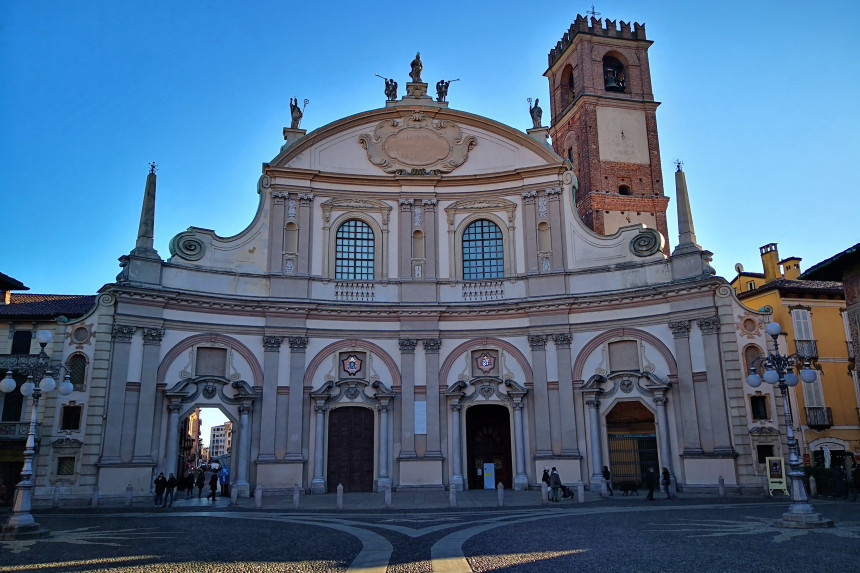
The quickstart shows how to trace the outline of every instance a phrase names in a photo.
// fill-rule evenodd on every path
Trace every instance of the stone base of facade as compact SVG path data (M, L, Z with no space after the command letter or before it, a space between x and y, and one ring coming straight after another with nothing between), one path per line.
M128 484L132 486L134 495L151 492L154 478L152 465L117 465L99 467L98 484L100 496L126 495Z
M398 490L407 487L421 487L432 486L443 487L442 460L438 459L414 458L416 459L401 459L399 463L400 475Z
M683 457L682 462L684 466L684 481L687 486L706 485L710 485L717 484L720 476L724 477L725 486L733 486L737 485L735 462L733 458L724 457L716 458Z
M263 486L265 490L273 490L280 489L292 491L295 486L301 486L303 479L304 461L290 461L279 460L263 462L259 461L256 464L256 483Z

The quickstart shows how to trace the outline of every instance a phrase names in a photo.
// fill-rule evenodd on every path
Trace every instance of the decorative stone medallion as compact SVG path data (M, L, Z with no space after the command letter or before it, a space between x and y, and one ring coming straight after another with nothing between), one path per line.
M372 134L361 134L357 140L367 152L369 161L386 172L402 175L438 175L451 172L465 162L471 149L476 145L477 139L473 136L463 136L460 128L450 120L435 120L428 118L423 112L414 112L399 119L384 120L377 125Z

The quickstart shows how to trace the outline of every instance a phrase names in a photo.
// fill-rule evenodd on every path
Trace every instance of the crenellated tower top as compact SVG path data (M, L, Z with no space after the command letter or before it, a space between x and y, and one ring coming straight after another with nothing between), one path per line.
M646 40L645 24L634 22L632 29L629 22L620 21L620 29L614 20L607 19L603 20L595 17L590 17L590 25L588 19L578 14L576 19L569 29L548 55L548 66L552 67L562 56L577 34L585 34L636 40Z

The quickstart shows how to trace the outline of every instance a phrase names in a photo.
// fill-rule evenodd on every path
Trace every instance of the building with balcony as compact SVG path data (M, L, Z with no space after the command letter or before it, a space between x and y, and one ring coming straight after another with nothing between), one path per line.
M783 327L784 335L780 340L782 352L799 354L809 359L819 377L813 384L802 384L792 389L792 402L799 415L794 418L801 427L800 446L807 464L823 466L847 461L852 452L860 453L860 387L850 349L856 336L857 325L852 326L846 307L846 296L841 277L833 270L801 273L800 258L792 257L780 260L776 243L772 243L759 248L764 273L749 272L738 266L738 274L731 283L741 301L749 307L772 309L773 319ZM762 352L762 348L749 344L744 350L745 359L749 361Z
M100 454L106 373L112 320L102 312L111 310L97 302L97 296L37 294L16 291L30 290L24 284L0 272L0 377L11 371L18 389L0 394L0 504L9 502L19 481L31 415L32 401L23 397L18 390L27 379L27 369L36 363L40 349L35 337L39 330L49 330L54 338L44 349L54 366L54 377L59 378L68 373L75 390L68 396L60 396L55 391L42 397L37 424L38 456L36 460L34 496L50 497L57 488L60 499L90 496L97 481L96 465Z

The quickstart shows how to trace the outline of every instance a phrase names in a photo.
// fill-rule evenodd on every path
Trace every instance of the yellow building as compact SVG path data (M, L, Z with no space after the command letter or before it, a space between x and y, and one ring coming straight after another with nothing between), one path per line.
M860 452L860 393L856 371L850 370L848 346L850 336L847 322L844 290L841 282L800 279L800 258L792 257L780 260L776 243L771 243L760 248L764 273L746 272L740 264L736 268L738 275L730 282L741 301L752 309L772 308L773 320L782 326L783 334L778 340L781 354L797 353L809 358L818 376L814 383L799 385L792 389L792 406L799 431L800 447L807 465L830 467L839 464L850 466L849 456L853 452ZM762 349L752 344L743 350L746 364L762 353Z

